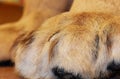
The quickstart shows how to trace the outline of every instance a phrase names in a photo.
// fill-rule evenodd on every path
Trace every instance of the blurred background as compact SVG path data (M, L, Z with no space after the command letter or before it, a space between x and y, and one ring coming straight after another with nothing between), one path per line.
M26 27L25 30L30 31L37 28L35 27L37 27L48 18L53 16L62 12L68 11L69 10L72 3L72 0L56 0L54 3L54 0L50 0L50 3L48 2L49 0L23 0L0 0L0 26L1 24L3 30L0 31L0 43L1 49L0 54L2 50L3 54L4 53L5 51L5 58L4 55L3 55L3 59L8 57L9 59L10 55L8 54L6 55L11 47L11 46L16 38L19 36L16 36L21 34L21 30L19 30L23 27ZM4 66L4 64L9 64L9 61L5 62L4 60L2 63L0 61L0 79L24 79L19 76L18 76L14 70L14 67L12 66ZM20 20L21 16L23 19L23 15L22 17L23 14L25 19L26 18L25 15L28 18L24 20L26 21L25 22L21 21L23 22L19 21L24 25L20 25L21 27L18 29L12 29L16 26L14 22L18 22L18 20ZM8 26L13 27L11 28L5 29L4 30L4 26L6 28L6 26ZM25 7L24 14L23 12L24 7L23 5L24 3ZM33 16L34 11L35 13ZM29 14L29 16L28 17L27 15ZM27 22L30 21L30 23ZM30 29L27 29L29 28L30 26ZM55 4L58 3L60 4ZM18 26L19 28L19 24ZM8 22L8 25L7 24ZM28 28L27 27L28 25ZM1 56L2 58L2 55Z
M4 23L17 21L22 15L23 9L23 0L0 0L0 24L3 24Z
M19 20L22 15L23 9L23 0L0 0L0 24L2 24L12 22ZM22 78L21 78L15 74L14 68L12 67L0 67L0 79L24 79Z

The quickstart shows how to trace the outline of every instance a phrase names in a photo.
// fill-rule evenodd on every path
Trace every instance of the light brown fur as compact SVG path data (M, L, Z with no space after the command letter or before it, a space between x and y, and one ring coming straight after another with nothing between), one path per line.
M52 73L51 69L57 66L60 68L64 68L66 72L67 71L70 72L76 75L79 74L81 75L83 79L98 79L101 74L104 74L103 77L109 78L110 74L110 72L106 69L108 65L113 59L119 61L120 59L119 57L120 55L118 54L114 56L115 51L119 50L120 49L115 50L113 46L117 41L119 44L118 38L119 40L119 36L116 39L116 35L120 35L119 34L120 22L119 24L120 17L102 13L90 13L71 14L67 13L57 16L50 19L41 26L35 33L34 40L31 44L27 46L24 44L20 44L19 50L16 51L20 53L16 55L15 60L16 64L16 68L19 73L25 77L32 79L40 78L41 79L56 79ZM95 39L97 34L99 38L98 48L96 48L96 43ZM27 70L31 69L32 73ZM24 64L26 62L29 64ZM21 55L21 51L23 51L22 53ZM33 70L31 68L35 68Z
M17 45L13 46L12 54L16 53L13 57L13 58L15 62L15 66L16 70L18 73L26 78L33 79L105 79L116 78L116 75L120 75L119 72L117 74L116 71L119 71L120 59L120 18L119 14L120 10L118 6L120 2L120 1L116 0L100 0L102 1L96 0L92 0L94 4L88 0L75 0L72 7L70 12L67 12L56 16L49 19L42 24L38 29L33 32L32 31L32 36L31 38L31 34L26 35L26 37L20 41ZM87 5L83 1L88 2L89 5ZM85 5L87 6L85 8L84 5ZM113 68L116 67L116 70ZM91 4L92 7L90 7ZM27 38L30 37L29 39Z
M71 0L51 0L51 2L49 5L49 0L35 0L37 1L31 0L24 0L24 7L23 16L21 17L19 21L11 23L7 23L0 26L0 61L2 60L6 60L10 59L10 52L9 52L14 42L19 35L23 34L28 33L36 29L47 19L58 14L69 10L71 3L72 3ZM46 6L47 5L49 6Z

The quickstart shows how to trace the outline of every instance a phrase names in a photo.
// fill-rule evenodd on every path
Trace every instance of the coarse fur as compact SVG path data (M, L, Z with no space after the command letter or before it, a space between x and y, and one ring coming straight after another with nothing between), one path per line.
M15 63L15 68L18 73L19 74L24 77L30 79L119 79L120 73L120 22L120 18L119 14L120 10L118 6L120 2L120 1L116 0L90 0L96 3L92 4L89 0L84 0L82 4L81 0L74 0L73 7L72 5L71 11L55 16L47 20L39 27L38 28L24 34L23 34L16 39L11 49L12 59ZM87 7L84 7L85 3ZM94 7L90 7L90 5L92 6Z
M15 22L11 23L7 23L2 25L0 25L0 61L5 60L9 60L11 57L11 53L9 52L13 44L16 39L17 38L22 35L25 34L26 34L36 29L41 26L42 23L47 19L58 14L69 10L70 6L72 2L72 0L51 0L51 4L49 4L49 0L35 0L37 1L31 0L24 0L24 7L23 14L19 20Z
M120 22L120 17L118 16L108 14L100 13L91 13L69 14L69 11L68 13L64 13L48 20L44 23L42 25L38 30L34 32L34 35L28 40L34 39L33 41L26 45L27 41L23 41L18 45L13 47L17 48L15 52L17 52L15 58L15 65L17 72L26 78L35 79L57 79L57 77L60 77L60 79L110 79L113 74L113 73L108 66L114 61L115 65L120 64L120 60L119 47L120 39L119 35L120 25L119 20ZM64 72L62 73L68 72L70 75L60 76L59 69L65 70L61 72ZM75 76L71 76L72 73ZM76 77L78 75L81 77Z

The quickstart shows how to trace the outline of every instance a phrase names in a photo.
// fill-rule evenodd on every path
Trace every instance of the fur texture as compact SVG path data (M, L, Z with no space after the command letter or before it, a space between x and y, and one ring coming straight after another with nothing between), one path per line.
M114 70L114 67L119 67L120 61L120 52L119 54L120 46L120 31L119 33L120 27L120 17L115 15L100 13L90 12L92 13L84 13L72 14L68 13L64 13L62 14L47 20L45 23L44 22L40 28L39 28L34 32L29 34L27 37L31 37L29 39L25 38L18 44L13 46L15 55L13 59L15 59L15 67L18 73L25 77L25 78L34 79L112 79L111 77L116 76L114 75L119 75L120 73L115 73L120 70L118 69ZM114 61L114 65L110 64Z
M12 44L11 53L12 54L0 55L4 58L5 56L10 58L11 55L11 59L15 62L15 68L18 73L19 74L24 77L30 79L119 79L120 73L120 17L119 15L120 11L120 6L119 8L120 1L118 0L80 0L75 0L70 12L67 12L56 16L51 18L46 21L41 25L42 22L51 16L55 15L59 13L65 9L67 1L61 0L60 4L59 0L53 0L51 2L51 6L49 3L49 0L35 0L38 2L36 2L32 0L25 0L27 1L29 5L34 5L29 9L28 10L29 6L26 7L26 10L22 19L18 22L13 24L12 27L9 25L6 25L6 27L1 27L0 29L2 33L7 35L12 34L9 38L11 40L7 40L10 45L10 48ZM57 4L53 2L57 1L60 5L58 10L58 4ZM10 29L12 28L12 32L8 29ZM21 30L22 28L23 32L21 34ZM14 28L13 30L13 25L15 25ZM21 27L16 27L19 25ZM46 7L47 4L49 4L48 6ZM62 4L65 3L64 5ZM14 45L13 43L14 40Z
M20 19L19 21L13 23L9 23L1 25L0 26L0 61L9 60L11 57L11 53L9 52L11 47L16 39L17 38L20 36L24 35L22 34L26 34L26 35L30 32L36 29L47 19L58 14L69 10L70 6L71 6L72 0L51 0L51 2L49 5L49 0L35 0L37 1L31 0L24 0L24 6L23 15Z

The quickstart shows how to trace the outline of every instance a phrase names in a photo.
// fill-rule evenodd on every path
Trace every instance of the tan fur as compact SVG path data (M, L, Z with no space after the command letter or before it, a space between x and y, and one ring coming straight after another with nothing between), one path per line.
M0 28L0 61L2 60L6 60L10 59L10 55L11 56L9 52L15 40L19 35L23 34L28 33L36 29L47 19L62 12L69 10L71 3L72 2L67 2L71 0L51 0L51 2L49 5L49 0L35 0L37 1L31 0L24 0L24 10L23 15L20 19L19 21L13 23L9 23L1 25ZM46 6L47 5L49 6Z
M114 76L116 71L109 70L108 68L109 64L114 62L113 66L118 67L119 67L120 63L120 18L119 14L120 10L118 5L120 2L119 0L99 0L90 0L92 1L86 0L74 0L73 7L72 7L70 12L63 13L54 17L51 18L46 21L36 30L31 33L29 33L24 36L19 41L20 36L16 41L14 46L13 47L12 52L14 56L13 57L13 58L15 62L15 68L19 75L24 76L24 77L30 79L109 79ZM60 72L57 68L61 69L61 71ZM56 71L52 70L56 68ZM60 76L62 73L62 77ZM55 75L58 74L59 72L59 75Z
M117 54L117 58L114 54L116 50L113 46L116 42L120 42L116 40L119 39L119 36L116 39L116 35L119 35L120 26L119 19L120 21L120 17L102 13L88 13L72 14L66 13L52 18L48 20L39 28L37 32L35 32L35 38L33 42L25 48L23 48L27 46L25 44L21 44L17 52L18 53L15 58L16 66L17 71L22 75L25 77L32 79L56 79L53 74L51 70L55 67L58 66L65 69L66 71L74 73L75 75L80 74L81 74L84 79L94 79L94 78L98 79L98 78L101 72L103 74L107 77L109 77L110 72L108 72L106 68L107 68L108 64L114 59L118 61L120 60L119 55L120 54ZM99 48L97 49L96 50L95 43L96 45L95 38L97 34L99 37ZM110 41L110 44L106 43ZM109 37L109 41L108 39L107 37ZM97 53L95 51L99 51ZM97 54L97 57L95 55ZM109 49L107 48L110 47Z

